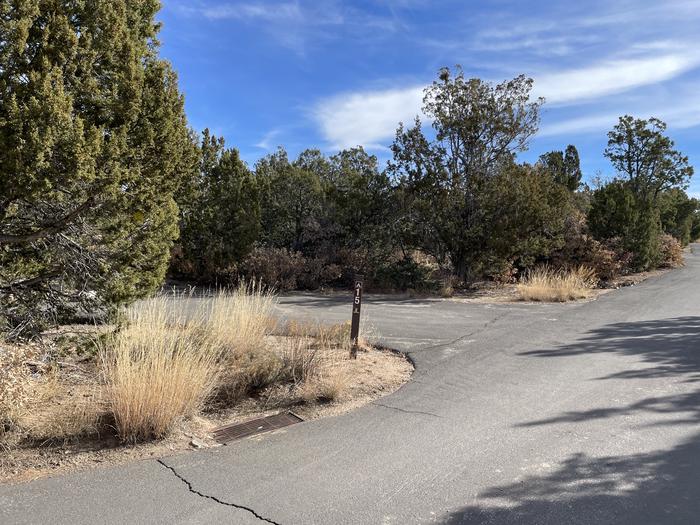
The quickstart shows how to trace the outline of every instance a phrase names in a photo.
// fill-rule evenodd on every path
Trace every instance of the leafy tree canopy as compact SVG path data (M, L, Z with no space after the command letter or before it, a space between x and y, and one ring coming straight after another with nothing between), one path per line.
M605 154L619 175L630 182L630 188L638 199L656 201L660 192L674 187L685 188L694 171L688 162L688 158L673 148L675 143L664 134L667 125L662 121L655 118L644 120L627 115L620 118L618 123L608 134L608 143Z
M523 76L495 85L476 79L465 79L460 68L454 77L448 69L442 69L438 80L425 90L423 112L432 118L435 137L433 141L424 135L419 119L410 129L400 125L392 148L393 160L389 165L390 173L400 180L406 215L411 217L418 226L413 239L444 263L450 262L459 278L466 278L474 269L474 262L484 225L484 218L480 203L486 181L511 164L516 153L527 148L529 140L537 131L539 120L539 109L544 99L530 100L532 80Z

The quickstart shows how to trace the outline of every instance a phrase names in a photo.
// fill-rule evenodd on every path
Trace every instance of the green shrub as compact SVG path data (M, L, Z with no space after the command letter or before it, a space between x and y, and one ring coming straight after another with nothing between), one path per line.
M411 289L425 291L437 289L439 283L432 278L430 268L417 262L411 256L407 256L388 264L382 267L377 271L372 283L375 287L382 289L401 290Z

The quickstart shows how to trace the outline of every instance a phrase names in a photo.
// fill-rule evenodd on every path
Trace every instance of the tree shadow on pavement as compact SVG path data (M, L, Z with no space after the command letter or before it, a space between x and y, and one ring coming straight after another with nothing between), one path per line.
M550 472L528 476L509 484L491 487L478 495L481 502L452 512L442 522L450 525L479 523L508 524L513 523L532 524L593 524L624 523L635 524L700 523L700 432L690 438L670 448L649 453L598 457L579 453L571 455ZM694 383L700 380L700 317L682 317L662 320L610 324L591 332L573 344L549 350L537 350L519 354L531 357L552 358L595 353L614 353L635 358L633 367L629 370L604 376L597 380L666 378L681 383ZM524 428L568 422L575 423L640 413L658 414L660 419L649 426L700 425L700 391L686 392L642 399L627 405L564 413L548 419L520 423L515 426Z
M531 476L507 485L491 488L478 495L486 504L465 507L450 514L443 522L448 525L467 524L652 524L685 524L696 523L700 514L700 435L695 435L692 439L670 450L648 454L602 457L591 457L584 454L575 454L559 465L558 469L546 475Z
M547 357L561 357L597 353L614 353L637 358L654 366L642 368L637 368L603 377L599 379L671 377L683 376L686 381L700 381L700 317L693 316L649 321L610 324L594 330L574 344L551 350L538 350L520 353L524 356Z

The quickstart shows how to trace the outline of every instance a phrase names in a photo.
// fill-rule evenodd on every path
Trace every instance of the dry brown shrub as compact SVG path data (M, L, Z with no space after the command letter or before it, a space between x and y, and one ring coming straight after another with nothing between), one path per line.
M554 267L564 267L574 265L582 265L593 269L600 280L609 282L619 276L630 272L633 254L625 250L621 238L608 239L603 242L595 239L588 231L585 214L581 212L575 212L565 220L566 228L564 234L564 245L552 255L551 262Z
M276 248L264 246L256 246L241 264L241 272L245 275L275 286L278 290L309 289L316 289L340 278L342 274L342 268L322 259L304 256L299 252L290 251L285 248Z
M521 300L557 302L561 302L588 297L598 281L595 272L591 268L583 266L567 270L563 269L557 269L547 266L542 266L526 273L525 277L516 287Z
M660 238L660 255L661 261L659 266L663 268L677 268L684 265L683 248L680 242L674 236L667 234L663 234Z

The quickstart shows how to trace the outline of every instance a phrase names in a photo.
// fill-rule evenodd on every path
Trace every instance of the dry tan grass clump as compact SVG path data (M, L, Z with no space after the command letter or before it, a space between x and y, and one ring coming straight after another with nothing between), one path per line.
M30 374L29 368L24 365L29 349L5 344L0 341L0 443L7 431L17 426L19 419L26 409L31 397Z
M273 331L276 323L274 316L275 296L273 292L259 284L252 283L242 285L232 291L221 291L200 305L204 311L200 312L198 317L202 318L207 335L212 338L213 342L228 352L238 352L243 353L263 347L265 336Z
M101 361L106 383L105 392L107 406L114 418L119 436L127 442L165 436L178 420L196 413L217 385L219 349L206 335L203 318L200 311L188 312L186 308L187 302L175 300L166 296L159 296L135 304L128 312L128 324L108 341L101 353Z
M180 419L192 416L211 400L210 406L229 406L248 396L275 394L290 404L302 400L330 401L341 398L348 382L337 372L339 361L349 357L349 324L327 325L290 322L283 337L273 337L275 296L268 290L253 284L230 291L222 291L209 298L202 298L162 295L136 304L127 312L127 323L103 347L100 354L104 380L104 399L108 412L112 414L119 436L126 441L137 441L166 435Z
M218 395L230 404L255 391L261 390L278 380L283 365L279 357L267 348L266 336L274 330L276 323L274 316L275 296L272 291L255 283L240 286L232 292L223 291L216 294L205 306L203 329L212 342L220 350Z
M132 441L165 436L178 420L195 414L212 394L217 394L233 402L255 389L263 388L279 377L282 364L279 357L265 350L265 337L274 327L274 295L259 285L244 285L232 291L221 291L209 298L177 295L160 295L136 304L128 310L126 326L112 337L101 353L106 386L106 400L121 439Z
M597 279L594 271L590 268L583 266L567 270L551 268L545 265L528 272L524 278L517 286L518 294L521 300L532 301L561 302L589 297L592 290L597 284Z
M99 385L94 384L86 385L77 385L68 383L58 378L57 374L48 374L36 387L29 410L21 418L21 426L25 433L26 437L35 442L46 443L69 442L85 436L98 435L104 429L102 417L106 414Z
M328 402L337 401L343 398L347 391L350 379L344 370L332 370L319 374L309 379L299 387L299 393L302 399L307 402L315 402L313 401Z

